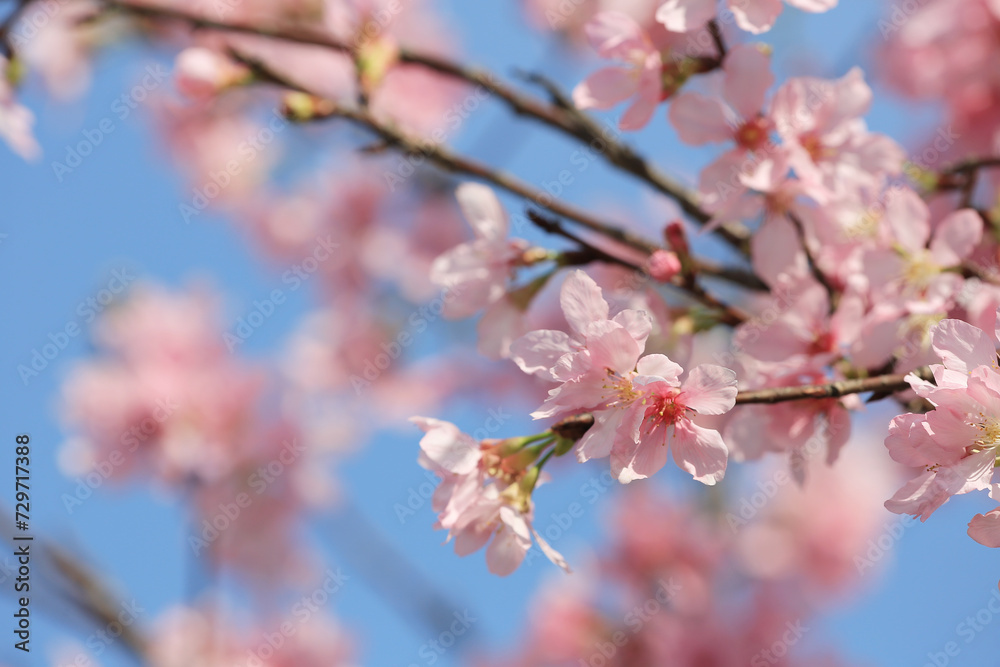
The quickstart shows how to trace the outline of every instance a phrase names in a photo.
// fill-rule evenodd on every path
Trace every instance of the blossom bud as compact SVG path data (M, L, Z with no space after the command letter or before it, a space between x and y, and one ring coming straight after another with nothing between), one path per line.
M663 283L669 282L672 278L680 272L682 268L680 260L677 255L673 252L662 250L656 250L650 257L647 264L647 269L652 278Z

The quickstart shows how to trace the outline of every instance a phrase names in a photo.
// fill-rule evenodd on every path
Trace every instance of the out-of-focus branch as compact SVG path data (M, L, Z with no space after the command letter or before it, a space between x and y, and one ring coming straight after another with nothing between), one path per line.
M445 171L463 174L492 184L551 212L616 241L647 253L653 252L659 247L650 241L602 220L585 211L570 204L556 199L509 174L453 152L445 146L429 143L419 143L396 129L374 118L368 111L340 105L323 100L315 111L314 117L337 118L348 120L374 133L388 146L406 155L422 157Z
M89 622L102 629L112 627L119 633L116 640L141 663L146 663L148 655L148 642L135 624L122 623L119 618L123 605L98 576L63 548L36 536L31 543L31 552L37 561L35 575L43 582L41 592L55 595L61 604L53 611L53 617L67 616L67 609L73 609ZM0 511L0 517L9 518L9 526L14 522L6 507ZM60 618L64 623L68 619ZM15 543L8 539L9 544Z
M515 113L535 120L591 146L612 165L638 178L677 203L686 214L700 224L706 224L712 217L698 205L693 194L615 136L616 132L604 127L588 115L565 103L549 104L507 86L488 70L462 65L445 58L402 48L398 56L401 62L419 65L431 70L481 87L501 100ZM354 53L355 48L326 34L303 29L279 28L217 21L174 8L143 6L117 0L106 0L107 7L147 18L162 18L182 21L195 28L250 34L281 40L327 48L346 53ZM735 225L718 228L717 233L728 243L745 254L749 235L746 229ZM545 84L551 93L555 90L549 81ZM567 98L560 93L556 100Z

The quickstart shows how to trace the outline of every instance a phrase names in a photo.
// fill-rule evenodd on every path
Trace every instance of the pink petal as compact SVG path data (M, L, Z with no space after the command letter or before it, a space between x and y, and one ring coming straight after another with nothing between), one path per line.
M652 328L652 322L650 316L644 311L630 309L622 311L611 320L626 329L637 343L640 349L644 349L647 340Z
M486 560L489 571L499 576L507 576L513 572L519 567L531 545L530 530L522 517L509 507L502 507L500 511L501 525L486 551Z
M992 548L996 548L1000 547L1000 509L996 509L986 514L978 514L970 521L968 529L968 535L979 543Z
M675 386L679 386L679 378L684 369L678 364L669 359L666 355L658 354L650 354L641 358L637 363L636 370L640 376L648 376L655 378L664 380L670 384Z
M716 15L716 0L667 0L657 10L655 17L658 22L662 24L671 32L689 32L702 27Z
M770 69L770 58L754 45L737 45L732 48L726 58L724 65L723 94L725 99L740 115L746 121L754 117L762 110L767 92L774 82L774 76Z
M781 275L804 276L808 275L808 262L795 226L784 216L769 218L751 238L751 251L753 268L765 283L773 287L777 286Z
M930 236L929 210L925 202L910 188L893 189L887 198L883 219L892 231L894 236L904 248L912 253L924 249Z
M909 514L913 516L919 516L923 522L938 508L951 497L951 493L936 478L936 472L926 472L910 480L899 489L895 495L884 503L887 510L899 514Z
M955 212L946 217L939 225L935 231L930 248L935 263L942 267L951 267L960 265L963 260L969 256L982 239L983 231L983 221L979 214L971 209L965 209Z
M833 7L837 6L838 0L784 0L790 5L804 11L819 13L827 11Z
M737 375L731 370L720 366L709 364L702 364L692 369L682 386L679 401L689 408L693 409L700 414L713 415L724 414L733 408L738 391L737 386Z
M576 450L577 460L582 463L595 458L603 458L610 455L623 415L622 411L617 409L600 410L594 414L594 423L579 441Z
M567 573L571 573L572 571L568 563L562 555L548 544L536 530L532 529L532 533L537 541L540 548L547 558L562 569Z
M456 197L465 218L479 238L494 241L500 241L506 238L508 233L508 222L506 214L501 204L492 189L482 184L469 182L459 185L456 191Z
M633 131L641 129L647 125L659 104L662 88L658 67L655 71L645 70L641 75L637 93L633 102L626 110L619 120L619 128L626 131Z
M591 362L594 369L609 369L620 375L626 375L635 369L641 350L638 344L629 332L623 328L619 327L597 337L587 337L587 347L591 355Z
M948 464L955 462L962 453L944 447L933 437L926 423L926 415L904 414L895 417L890 423L888 435L885 444L892 459L904 465L915 467L920 467L942 463Z
M560 297L560 301L563 312L570 326L577 332L582 334L591 322L608 319L609 307L595 281L582 270L577 269L568 276L562 286Z
M770 30L783 8L781 0L729 0L729 6L736 20L737 25L742 29L754 34L759 34Z
M584 31L591 45L601 57L608 59L616 59L627 61L634 51L650 51L652 47L644 30L633 18L624 13L616 11L602 11L595 14L584 26Z
M830 92L827 105L823 108L824 126L829 129L833 129L843 123L864 116L870 107L873 96L872 90L865 81L863 71L858 67L853 67L847 74L833 82L833 88Z
M552 330L536 330L526 334L512 343L510 349L510 357L526 374L537 374L542 377L551 378L551 370L562 356L572 351L570 343L570 338L565 332Z
M682 141L692 145L721 142L732 139L734 133L732 126L727 119L727 108L718 100L693 92L687 92L679 95L671 102L668 115L670 120Z
M579 109L609 109L635 94L638 86L633 70L621 67L605 67L594 72L573 89L573 102Z
M643 436L633 451L631 459L620 471L617 478L620 483L626 484L638 479L644 479L650 477L660 470L665 465L668 458L669 444L672 438L666 429L658 429L653 432Z
M977 366L992 366L996 361L996 353L993 340L981 330L961 320L947 318L935 326L931 335L932 347L948 369L967 373Z
M415 417L409 420L426 432L420 443L421 450L432 461L447 471L457 474L467 474L475 470L480 459L478 442L468 435L460 431L457 426L448 422L424 417Z
M714 485L724 477L728 455L728 449L717 431L698 426L687 420L682 420L675 425L674 439L671 444L674 460L680 468L692 474L695 480L708 485Z

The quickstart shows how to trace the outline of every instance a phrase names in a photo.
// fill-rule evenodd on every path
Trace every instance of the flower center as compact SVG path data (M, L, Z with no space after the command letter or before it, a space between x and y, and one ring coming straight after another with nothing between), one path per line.
M770 123L760 115L746 122L738 128L735 134L735 139L738 144L744 148L751 151L755 151L761 148L767 141L769 135Z
M675 424L687 415L688 408L676 400L680 389L673 388L666 392L647 397L649 403L644 415L644 421L650 433L661 427L665 429ZM666 431L664 431L664 445L666 441Z
M807 152L814 163L818 163L829 157L830 151L822 142L820 138L814 134L808 134L800 138L800 146Z
M903 278L909 284L919 289L926 288L930 283L934 277L941 273L941 267L936 264L932 259L929 250L923 250L918 253L906 257L903 272Z
M611 368L606 369L607 377L602 387L606 391L602 398L608 408L626 408L638 399L642 397L642 393L634 387L630 377L625 377L617 375Z

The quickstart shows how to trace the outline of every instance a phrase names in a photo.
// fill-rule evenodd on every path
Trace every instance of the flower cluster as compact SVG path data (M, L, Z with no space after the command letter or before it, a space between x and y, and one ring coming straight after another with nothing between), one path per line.
M907 377L915 393L934 407L925 414L902 413L891 421L886 445L893 459L905 465L924 470L908 481L885 505L889 510L926 519L953 495L986 490L997 500L999 487L991 483L1000 452L1000 369L997 362L996 340L979 329L961 320L944 320L931 330L931 345L943 363L931 365L934 384L912 374ZM977 515L969 525L969 535L986 546L999 547L1000 509L985 515Z

